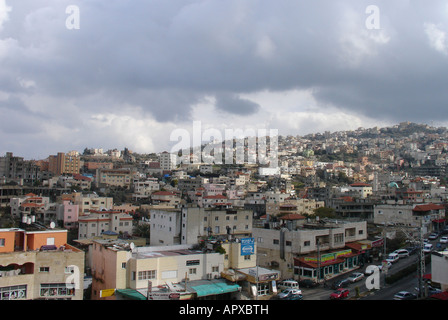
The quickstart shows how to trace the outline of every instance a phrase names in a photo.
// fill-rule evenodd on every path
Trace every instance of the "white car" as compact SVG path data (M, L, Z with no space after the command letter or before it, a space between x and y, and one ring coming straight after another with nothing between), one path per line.
M360 273L354 273L348 277L348 280L353 283L361 280L364 278L364 274Z
M409 257L409 251L405 249L397 249L399 250L395 250L394 253L398 254L399 258L404 258Z
M394 263L398 261L399 259L399 255L396 253L390 253L388 257L385 259L387 262Z
M296 289L290 288L282 291L282 292L278 294L278 298L282 299L288 297L290 295L301 295L302 293L303 292L299 289Z
M440 238L440 243L448 243L448 237L446 236L444 236Z
M378 265L379 270L382 271L383 271L383 267L385 266L387 270L392 267L392 263L388 262L387 262L383 265L384 264Z
M429 244L425 244L423 250L424 253L430 253L432 251L433 247L433 245L428 243Z

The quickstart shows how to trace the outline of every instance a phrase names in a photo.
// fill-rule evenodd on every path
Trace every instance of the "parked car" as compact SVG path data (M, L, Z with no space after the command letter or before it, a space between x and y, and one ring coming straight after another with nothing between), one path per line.
M334 300L339 299L347 298L349 294L349 290L345 288L340 288L330 294L330 299Z
M315 287L319 285L318 283L310 279L305 279L300 281L299 282L299 286L302 288L311 288Z
M392 267L392 263L390 262L385 262L384 264L378 265L378 269L379 267L380 271L383 271L383 266L386 265L387 269L390 269Z
M444 236L440 238L440 243L448 243L448 236Z
M301 300L303 299L303 295L301 294L296 294L290 293L289 295L282 299L283 300Z
M411 247L407 247L406 249L409 253L409 255L412 255L418 252L419 247L417 246L413 246Z
M399 259L399 255L396 253L390 253L388 257L386 259L387 262L394 263L398 261Z
M407 291L401 291L396 294L395 294L393 299L396 300L412 300L417 298L418 297L414 294Z
M430 296L434 294L441 293L442 291L443 290L430 286L432 285L428 285L427 287L428 291L427 292L429 297ZM419 288L420 287L415 287L415 290L417 293L418 296L420 291ZM427 288L423 288L423 291L427 290L426 289Z
M426 253L430 253L432 251L433 247L433 245L428 243L424 245L423 252Z
M436 240L438 238L439 234L437 233L431 233L428 237L429 240Z
M340 279L342 280L338 280L332 283L331 288L334 289L338 289L347 287L351 282L347 279Z
M302 293L302 291L298 289L289 288L284 290L278 294L278 298L283 299L289 296L290 295L301 295Z
M297 281L293 280L284 280L278 283L278 287L280 290L291 289L299 289L299 284Z
M351 274L347 279L351 282L354 283L363 279L364 278L364 274L360 273L355 273Z
M404 258L409 257L409 251L408 251L405 249L397 249L399 250L395 250L394 253L398 254L399 258Z

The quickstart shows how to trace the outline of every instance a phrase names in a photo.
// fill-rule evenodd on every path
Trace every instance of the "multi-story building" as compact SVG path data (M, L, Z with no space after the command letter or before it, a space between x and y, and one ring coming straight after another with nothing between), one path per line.
M432 222L441 219L445 217L445 206L430 203L424 204L404 204L401 202L385 204L375 205L374 212L374 223L379 225L392 224L401 225L411 227L421 228L424 234L432 232Z
M56 175L66 175L64 174L70 175L79 174L80 168L80 158L77 154L72 152L67 154L60 152L55 155L49 155L49 171Z
M79 227L78 232L78 239L89 239L100 236L105 232L113 232L117 234L124 233L122 234L128 233L126 234L132 235L133 227L133 218L128 214L110 210L108 211L96 211L92 210L89 215L84 215L79 217L78 220Z
M287 214L301 214L314 215L314 210L324 206L324 201L317 201L309 199L287 199L282 203L270 202L266 204L266 214L273 216L279 216Z
M161 286L169 289L164 299L170 299L168 294L176 294L176 300L190 299L210 294L221 294L224 287L228 293L240 291L240 286L230 283L219 277L224 270L224 255L220 253L194 250L189 246L137 247L133 248L128 244L121 244L115 241L99 240L94 240L92 258L92 299L96 300L102 298L105 291L114 289L114 294L103 298L107 300L119 299L132 293L134 299L144 300L149 295L157 295L161 300L166 290L159 290ZM209 291L205 293L201 286L205 281ZM182 288L179 292L175 290L181 284Z
M206 237L212 236L218 238L226 239L231 238L244 238L252 235L252 211L248 210L234 209L218 209L192 208L184 207L182 210L181 224L182 222L181 237L181 244L196 244L200 240Z
M133 179L133 174L131 170L126 168L122 169L115 169L111 170L105 169L97 169L96 179L97 187L104 185L110 187L119 187L128 188L132 185Z
M134 180L133 185L134 189L134 193L132 195L133 199L137 201L141 199L145 199L149 198L152 193L160 190L160 185L157 178L147 178L146 180L142 181L138 180Z
M176 163L177 156L174 154L169 153L165 151L165 152L160 153L159 156L160 167L163 171L164 170L170 171L175 169L177 164Z
M40 169L38 165L34 161L30 160L26 160L22 157L18 157L14 156L12 152L7 152L5 156L0 157L0 178L4 178L6 182L7 181L13 181L17 182L21 185L24 183L34 183L39 179Z
M52 299L83 300L84 252L67 244L67 230L47 229L38 228L30 224L23 228L0 229L0 300L48 300Z
M261 228L253 228L253 236L257 242L259 262L259 266L271 267L281 271L282 277L287 278L303 276L309 275L305 270L314 269L310 276L315 281L317 276L316 268L301 262L316 261L316 254L331 254L335 252L343 251L350 255L350 261L345 270L351 270L358 265L358 254L354 252L351 248L347 248L347 244L362 241L367 239L367 224L365 221L355 222L333 221L322 221L316 223L312 222L303 224L294 229L282 228L269 229ZM325 277L330 277L344 271L339 269L328 268L321 272L324 272Z
M13 198L10 201L11 214L13 218L20 218L24 215L29 216L34 216L40 221L46 221L45 216L46 211L49 207L49 197L42 197L35 195L37 194L29 193L24 196Z
M65 200L71 200L74 204L79 206L79 215L87 215L93 210L101 211L102 210L109 210L113 209L113 197L100 197L95 193L87 194L83 194L78 192L64 197Z
M57 219L63 221L63 227L70 230L70 229L74 229L78 227L79 207L79 205L73 203L73 202L66 200L63 201L63 202L56 205L56 209Z
M175 208L164 208L156 209L154 207L150 209L150 215L151 223L150 244L154 246L171 245L176 245L181 243L180 239L181 231L181 209Z

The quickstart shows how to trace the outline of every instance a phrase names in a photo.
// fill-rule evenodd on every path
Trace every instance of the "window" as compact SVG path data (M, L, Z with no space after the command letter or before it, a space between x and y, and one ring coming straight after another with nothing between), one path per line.
M22 299L26 299L27 291L27 285L17 285L19 286L14 286L0 287L0 300L9 300Z
M63 272L73 274L75 270L75 266L67 266L66 268L65 266L65 271Z
M244 260L251 260L251 255L245 255L244 258Z
M342 234L335 234L334 237L334 242L337 243L343 243L344 239L344 235Z
M0 238L0 247L4 247L5 245L5 239L4 238Z
M123 262L121 265L122 269L126 269L126 262Z
M292 242L290 241L286 241L286 246L292 246Z
M40 295L41 297L54 296L74 296L75 294L75 289L67 286L65 283L52 283L50 284L41 284L40 289Z
M50 268L48 267L40 267L39 270L39 272L49 272L50 270Z
M197 273L197 269L195 268L189 268L189 274L191 275L195 275Z
M219 272L219 266L212 266L212 272Z
M274 239L273 242L273 244L279 244L279 240L278 239Z
M145 271L139 271L138 274L138 280L143 280L156 279L157 270L147 270Z
M310 246L310 241L305 241L304 244L305 248L307 246Z

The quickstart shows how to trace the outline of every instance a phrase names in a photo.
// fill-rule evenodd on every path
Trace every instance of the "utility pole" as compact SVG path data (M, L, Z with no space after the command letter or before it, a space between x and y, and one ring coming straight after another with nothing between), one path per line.
M420 298L426 297L426 287L424 290L423 281L423 277L425 273L425 262L424 241L424 237L423 228L418 226L414 227L401 226L397 226L406 236L409 239L413 242L418 242L418 269L417 267L419 294ZM408 232L408 229L414 230L418 232L418 236L415 236L411 233Z

